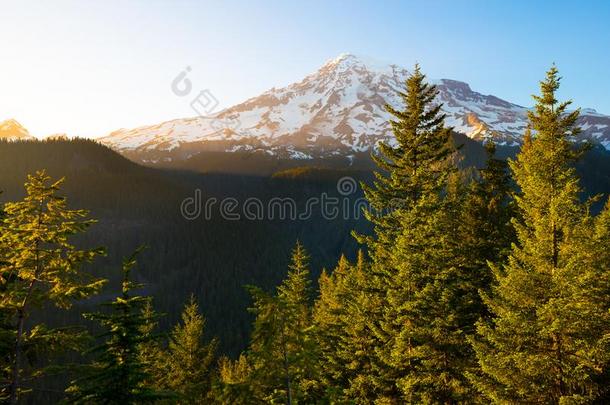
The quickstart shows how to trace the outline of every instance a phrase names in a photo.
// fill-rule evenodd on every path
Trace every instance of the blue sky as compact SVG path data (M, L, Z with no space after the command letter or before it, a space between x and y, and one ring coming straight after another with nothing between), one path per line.
M610 63L610 1L570 1L312 1L118 1L84 1L1 1L0 43L3 55L0 78L0 118L16 118L38 137L57 132L86 136L99 136L121 127L132 127L192 115L188 101L171 93L170 82L187 66L191 67L190 79L196 89L210 89L222 106L228 106L272 88L285 85L300 79L340 53L348 52L410 67L418 61L430 78L451 78L468 82L474 90L497 96L522 105L531 105L531 96L548 67L555 61L565 79L560 96L572 98L577 106L590 107L610 115L610 81L606 73Z

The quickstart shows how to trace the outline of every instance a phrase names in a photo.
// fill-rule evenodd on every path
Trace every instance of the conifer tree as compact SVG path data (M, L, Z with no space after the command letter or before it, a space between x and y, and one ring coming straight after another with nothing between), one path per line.
M418 64L405 83L405 92L398 93L404 104L404 110L398 110L389 105L385 107L393 117L390 123L396 143L395 147L382 141L379 145L379 154L371 156L380 170L376 172L373 186L362 184L365 196L372 209L364 215L374 224L375 238L368 238L358 235L358 239L367 244L373 255L374 261L379 261L386 257L400 231L399 213L401 208L409 209L423 193L438 191L448 176L453 170L454 149L451 137L451 129L444 126L445 114L441 113L442 104L434 102L437 92L436 86L428 84Z
M388 366L387 379L394 382L396 391L386 393L386 400L401 403L453 403L466 401L472 394L470 385L463 373L476 367L474 356L467 339L469 333L473 332L480 305L477 300L480 274L474 272L464 261L458 236L460 231L459 214L460 198L447 198L438 193L428 193L421 196L415 206L401 213L402 233L398 238L393 256L393 266L398 270L387 291L387 304L384 308L381 324L381 337L386 339L386 345L378 349L380 357Z
M406 243L407 238L402 235L404 229L414 224L405 225L405 216L419 206L418 215L426 216L440 209L441 201L435 197L443 192L451 175L455 172L455 156L451 136L451 129L444 126L445 115L441 113L442 104L434 102L437 92L436 87L427 83L418 65L406 81L406 91L398 93L404 103L404 110L400 111L388 106L393 118L390 122L396 141L396 146L380 143L380 155L373 158L381 171L375 173L376 179L372 187L362 184L366 196L373 210L365 215L374 224L374 237L356 236L359 241L367 244L372 262L360 291L372 304L365 324L359 326L361 330L369 330L375 341L372 345L377 349L369 353L370 372L368 376L362 374L358 376L360 396L384 398L391 401L402 397L401 391L395 382L406 373L405 365L390 359L395 341L401 331L410 325L397 313L404 310L400 302L405 296L414 292L412 283L405 279L406 273L400 266L405 257L398 259L396 255L397 240L401 236ZM420 238L417 243L425 246L429 241Z
M391 122L398 146L381 145L381 157L375 160L384 173L378 173L373 188L364 187L366 197L376 211L367 216L375 226L375 237L359 239L368 243L372 264L366 290L369 296L378 294L378 313L371 316L367 325L376 339L374 354L371 358L372 377L368 378L377 401L393 403L406 402L452 402L464 400L472 393L463 372L475 367L474 357L467 340L468 333L472 333L481 305L477 302L480 275L466 265L464 247L458 239L463 230L459 220L464 199L464 191L457 175L456 159L450 135L452 129L444 127L444 116L440 111L441 105L435 104L436 88L425 83L425 76L417 69L408 80L406 92L401 94L405 104L405 111L389 110L397 118Z
M213 376L212 364L214 360L217 344L216 339L206 344L204 340L204 331L205 319L200 313L195 299L192 295L190 300L185 306L182 316L182 323L175 326L170 336L169 346L167 352L163 353L162 358L166 365L167 373L163 379L166 387L179 395L179 403L196 404L211 401L210 394Z
M218 364L218 380L213 388L213 394L215 403L224 404L253 404L261 402L255 392L255 383L252 376L252 368L245 354L241 354L237 360L233 361L226 357L221 357Z
M139 359L147 373L148 377L144 384L153 387L160 387L163 380L168 372L168 365L165 359L162 345L161 338L165 336L157 332L158 320L160 317L153 308L152 299L148 299L145 303L142 309L141 314L144 320L143 325L139 328L139 332L144 339L138 346Z
M372 314L380 308L368 289L369 277L368 264L365 259L363 251L359 250L356 264L352 264L342 255L335 270L330 274L322 273L319 282L319 294L314 307L315 336L319 346L318 369L320 380L325 392L326 400L331 403L371 403L377 398L376 389L376 372L371 361L371 355L376 349L376 341L369 328Z
M515 213L511 195L512 191L507 161L495 157L496 147L493 141L489 141L484 145L487 153L486 166L478 171L478 178L471 181L466 191L460 210L461 233L460 239L464 255L470 256L467 261L469 266L482 275L484 279L485 291L489 287L491 280L491 274L487 262L497 263L506 257L515 238L511 220Z
M456 216L459 220L455 247L457 255L461 261L460 266L466 274L471 273L469 278L470 284L467 300L471 300L470 311L471 319L463 325L467 335L473 335L476 321L483 317L487 317L489 313L480 296L479 291L490 292L493 276L488 263L498 263L505 260L515 239L514 231L510 220L515 214L512 198L512 191L507 161L495 157L495 144L491 140L484 145L487 153L487 161L485 167L476 172L476 178L472 179L462 192L457 208Z
M537 103L529 118L534 135L527 133L520 153L510 166L520 191L516 198L518 217L513 222L518 237L504 266L493 266L495 284L490 295L484 294L484 300L494 318L489 322L481 322L474 345L483 374L471 377L479 390L494 402L559 403L590 403L606 388L598 381L605 371L609 350L610 315L608 301L608 267L597 254L600 249L592 244L592 222L587 207L579 201L579 181L573 166L581 152L572 141L580 129L575 125L580 111L568 111L569 102L558 102L555 95L560 83L557 69L552 66L541 86L541 95L534 97Z
M308 256L301 244L297 241L287 277L277 289L277 294L272 296L255 287L250 289L255 301L253 311L256 317L250 350L248 358L252 365L252 377L259 399L263 401L282 401L290 404L315 402L320 389L317 385L316 364L317 351L312 331L310 300L311 292L308 264Z
M4 388L5 382L11 381L12 358L12 354L14 337L11 319L11 311L1 306L0 311L0 378L3 383L3 387L0 391L0 401L7 401L10 390ZM3 243L0 243L0 269L3 269L5 264L2 258L7 254L2 251L6 249ZM3 293L7 291L7 281L3 275L0 290ZM4 217L4 213L3 206L0 206L0 224Z
M88 220L86 211L69 209L65 198L58 195L63 179L54 182L43 170L29 176L25 185L26 195L22 201L7 203L4 208L4 216L0 221L0 278L2 293L0 304L3 321L3 342L13 342L3 349L8 357L4 371L10 371L9 381L3 393L11 403L18 403L20 392L24 391L23 374L27 352L63 350L75 346L83 336L83 332L75 329L50 329L42 324L32 325L28 323L33 310L49 303L61 308L69 308L75 300L84 299L98 292L105 281L97 279L82 271L83 265L103 253L102 249L80 250L73 245L73 237L86 231L95 221Z
M476 320L488 313L478 293L489 289L491 278L488 261L496 262L505 256L511 240L509 218L511 214L509 197L510 189L505 162L494 158L494 144L487 143L488 163L480 172L480 178L465 187L462 174L447 167L448 173L436 190L422 193L409 209L397 211L402 232L397 236L388 267L395 270L394 276L387 285L385 304L377 335L385 345L377 349L377 354L387 367L382 370L387 381L394 383L394 390L385 391L383 399L392 402L425 403L450 403L471 401L475 393L465 375L477 369L476 357L467 339L475 332Z
M374 334L379 320L375 318L380 313L385 297L378 294L377 288L371 281L372 277L371 264L365 259L364 252L360 250L352 274L346 287L351 289L350 300L345 303L346 319L343 342L338 348L338 356L343 359L343 363L349 375L349 384L344 390L345 396L349 401L357 403L373 403L380 395L386 387L377 358L376 352L379 347L379 342Z
M89 353L97 356L85 374L76 380L67 390L69 402L80 404L100 403L109 404L130 404L151 403L172 396L167 392L161 392L146 383L151 380L147 370L147 365L142 360L140 348L152 339L152 335L142 333L143 327L151 321L144 316L143 310L150 298L133 294L135 290L142 286L130 280L130 273L136 262L136 253L123 262L123 278L121 295L111 302L104 304L110 308L110 313L93 313L85 314L85 318L98 321L107 331L98 337L105 339L101 344L91 349Z
M603 308L608 308L608 315L610 315L610 249L607 248L610 246L610 199L609 197L602 212L593 220L592 233L592 237L588 238L589 245L589 249L583 249L585 253L584 261L591 266L591 271L590 275L595 281L595 286L600 289L596 291L590 285L585 285L579 293L584 294L593 293L595 299L601 299L597 306ZM610 336L608 324L609 317L603 316L598 319L601 330L605 332L605 346L601 346L602 350L605 350L605 356L601 352L598 362L604 364L598 367L597 373L594 378L595 385L599 390L595 403L610 403L610 350L608 346L607 340ZM586 312L581 315L586 317L597 316L593 313ZM588 319L589 323L594 319Z
M347 308L352 299L350 281L352 277L352 266L346 258L342 255L335 270L329 275L324 269L319 279L319 295L315 303L313 315L313 320L315 327L314 334L319 350L319 374L320 382L327 392L326 395L336 400L343 397L343 390L349 386L349 371L347 365L350 359L343 356L343 346L346 342L346 329L349 325L348 312ZM350 355L353 355L353 348L350 348Z

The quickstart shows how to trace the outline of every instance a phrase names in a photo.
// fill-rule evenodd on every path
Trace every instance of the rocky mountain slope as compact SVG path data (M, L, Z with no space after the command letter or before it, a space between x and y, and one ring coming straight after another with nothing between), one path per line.
M295 159L313 159L337 156L349 156L370 150L379 140L391 140L388 122L389 116L384 107L386 102L400 109L402 103L396 93L402 88L409 71L399 66L382 64L348 54L344 54L325 64L318 70L301 81L279 89L273 88L264 93L209 117L198 117L174 120L154 125L116 131L100 139L105 144L136 160L152 163L187 158L202 151L251 152ZM506 101L492 95L484 95L472 90L468 84L454 80L430 80L438 86L438 99L447 115L446 123L457 131L477 140L492 138L501 145L517 145L520 141L527 123L527 108ZM582 112L580 123L583 129L582 137L603 145L606 149L610 149L610 117L585 108Z

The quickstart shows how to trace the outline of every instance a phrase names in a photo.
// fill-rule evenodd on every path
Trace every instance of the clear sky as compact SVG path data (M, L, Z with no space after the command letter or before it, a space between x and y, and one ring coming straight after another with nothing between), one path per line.
M191 67L190 79L195 89L209 89L223 108L270 89L294 82L344 51L410 67L417 60L430 78L450 78L468 82L475 91L497 96L522 105L531 105L530 95L537 90L537 82L554 61L565 79L560 95L574 99L576 106L589 107L610 115L610 1L437 1L341 1L337 0L277 1L135 1L11 1L1 0L0 51L0 119L16 118L37 137L59 132L84 136L99 136L122 127L131 127L194 115L187 100L172 93L170 83L187 66Z

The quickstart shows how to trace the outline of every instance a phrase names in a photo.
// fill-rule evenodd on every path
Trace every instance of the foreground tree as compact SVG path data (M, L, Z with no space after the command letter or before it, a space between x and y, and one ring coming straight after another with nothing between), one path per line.
M406 93L400 93L405 103L404 111L389 109L396 119L391 122L397 143L395 147L381 146L381 157L375 160L385 173L377 174L377 179L372 188L364 186L366 196L375 210L368 217L375 226L374 238L360 238L368 243L371 259L370 274L363 288L367 295L378 295L378 312L370 314L367 325L376 340L375 349L371 357L372 370L369 376L361 376L360 380L368 379L372 392L365 396L382 402L449 403L467 400L472 394L472 389L464 374L476 367L475 357L468 340L483 309L478 292L489 278L487 268L480 265L486 259L478 257L484 249L467 243L460 237L474 231L461 221L464 208L469 201L456 164L457 160L451 137L451 129L444 126L444 116L435 100L436 88L426 83L424 75L417 68L407 81ZM473 212L473 224L483 222L490 217ZM479 241L492 235L476 236ZM488 187L485 179L481 183L482 188ZM469 262L476 258L475 266Z
M170 336L168 350L160 355L159 361L163 363L162 367L166 372L162 379L164 387L178 394L180 403L195 404L204 403L211 400L210 393L212 385L213 371L212 367L217 345L216 339L209 343L204 343L204 332L205 318L199 313L199 308L193 296L190 300L185 306L182 316L182 323L175 326Z
M351 374L348 366L354 354L354 347L345 348L346 343L350 347L347 334L347 328L349 327L348 306L353 302L352 291L353 266L342 254L337 266L330 275L324 269L319 279L319 295L315 303L313 314L313 322L315 326L315 337L319 351L319 373L320 383L325 389L327 397L333 400L338 400L345 397L343 391L349 386ZM344 353L346 348L349 353Z
M379 310L368 289L370 280L368 264L362 251L359 251L356 263L352 264L342 255L336 267L329 275L324 271L319 278L319 293L314 306L313 318L315 338L318 346L318 377L324 390L325 400L331 403L371 403L376 399L374 378L376 371L370 357L377 350L376 340L369 328L373 321L369 316Z
M388 378L393 380L397 390L386 399L400 403L454 403L467 401L473 395L471 387L464 374L476 368L475 358L467 337L474 332L474 326L483 308L477 293L486 276L469 265L460 237L462 225L459 221L463 198L461 191L455 194L449 191L447 196L442 193L428 193L422 196L412 208L403 212L401 218L403 226L402 233L397 239L392 263L397 272L387 291L387 302L380 325L387 342L386 346L380 349L380 356L389 368Z
M418 205L427 211L418 213L424 215L437 210L438 206L426 205L430 196L440 194L446 186L448 179L455 171L455 155L451 137L451 129L444 126L445 115L441 113L441 105L435 103L436 87L425 82L425 77L417 66L406 82L406 91L399 94L406 107L401 111L387 107L394 119L390 121L397 145L380 144L380 155L373 157L381 171L375 173L376 179L372 187L362 184L367 199L371 205L372 211L366 216L374 224L374 237L357 236L358 240L367 245L371 261L364 283L360 286L361 292L373 304L361 329L368 330L375 340L373 345L376 349L368 354L371 370L356 377L360 387L360 397L373 398L384 398L389 401L396 401L402 398L401 390L395 382L406 373L405 363L391 358L394 345L402 330L410 328L409 322L399 314L405 308L399 301L413 293L413 284L407 281L406 271L399 268L403 260L396 257L397 241L408 226L404 217ZM429 243L420 239L415 245Z
M380 263L389 257L397 235L401 232L400 214L402 210L409 209L426 193L437 191L454 169L455 150L451 137L451 129L444 126L445 114L441 113L442 104L434 104L437 93L436 86L428 84L418 64L405 83L405 92L398 93L404 105L404 110L398 110L388 105L387 109L392 116L390 123L396 143L395 147L382 141L379 145L379 154L372 157L380 171L375 172L375 180L372 186L362 183L365 196L371 207L370 211L365 212L367 219L373 223L375 236L367 238L358 234L358 240L367 244L372 256L374 263Z
M139 327L139 332L143 339L138 345L138 356L148 376L147 380L143 381L145 385L159 387L167 374L167 364L165 360L162 343L162 339L166 335L157 333L158 322L160 315L153 309L152 299L148 299L145 303L141 311L141 315L144 320L143 324Z
M42 324L32 325L27 324L33 310L49 303L61 308L69 308L74 301L86 298L99 291L106 281L93 278L82 270L84 265L103 253L102 249L80 250L72 244L73 237L86 231L95 221L87 220L88 211L67 209L67 200L57 194L64 179L55 182L42 170L30 176L25 185L26 195L22 201L5 204L4 217L0 219L0 287L2 291L0 306L3 327L2 332L3 351L7 362L3 367L8 376L8 381L1 394L12 403L17 403L21 392L26 389L23 383L23 373L26 368L25 359L30 353L52 352L77 346L83 335L83 331L72 328L49 329ZM37 371L30 368L30 375Z
M492 274L487 263L498 263L506 258L515 239L514 231L511 221L515 213L509 169L506 161L496 157L496 146L491 140L484 145L487 153L487 161L485 167L477 171L475 179L471 181L466 190L463 203L461 205L459 214L460 228L460 240L461 253L464 257L465 265L481 276L481 288L486 291L491 285Z
M250 365L246 355L241 354L237 360L233 361L226 357L221 357L218 364L218 380L213 387L213 395L215 403L224 404L238 404L259 403L252 382L253 374L251 365Z
M78 378L67 390L69 402L83 404L97 403L112 404L132 404L149 403L165 398L171 398L170 394L160 392L146 382L151 381L146 365L142 360L140 348L152 339L152 335L142 333L142 328L150 322L144 315L143 310L150 298L136 295L132 292L142 286L130 280L130 272L136 263L135 254L123 262L123 279L121 295L111 302L106 304L110 309L111 313L95 313L85 314L86 318L98 321L107 331L99 337L105 340L88 352L97 357L82 377Z
M610 198L608 198L604 210L592 221L592 235L587 240L589 249L582 249L581 252L586 252L584 256L579 255L591 269L590 275L592 276L596 290L589 290L589 286L578 292L582 295L594 295L588 299L603 299L593 311L599 311L599 307L604 308L610 308L610 249L607 248L610 244ZM593 380L598 391L596 402L600 404L605 403L610 403L610 351L607 341L610 336L609 317L603 316L599 318L588 319L590 329L596 326L594 322L598 320L596 333L599 337L604 333L605 344L596 345L606 352L597 353L599 359L595 371ZM583 317L596 316L595 312L590 314L586 310L582 315ZM610 314L610 310L603 315Z
M514 221L518 241L513 247L505 265L493 267L495 283L492 293L483 297L494 318L489 322L481 322L478 328L479 337L474 343L483 374L471 376L478 389L491 400L498 402L557 403L590 403L607 388L599 379L607 372L610 326L609 263L596 244L606 237L602 219L593 220L588 213L587 206L579 202L580 187L573 165L580 154L572 140L579 130L575 123L580 111L568 112L569 102L558 103L555 96L560 80L556 67L552 67L541 84L541 95L535 97L537 104L529 116L534 135L527 134L521 152L510 165L520 192L516 198L520 219Z
M230 402L237 403L249 395L247 403L272 403L283 402L288 404L307 403L315 403L321 396L321 388L318 383L316 367L317 363L317 348L313 333L310 303L311 291L307 252L298 241L292 256L287 277L278 288L275 295L269 294L256 287L249 287L255 303L252 311L256 317L252 334L252 341L246 357L242 357L239 363L233 363L225 359L221 364L221 391L224 398L230 398ZM247 378L248 388L244 387L243 378Z

